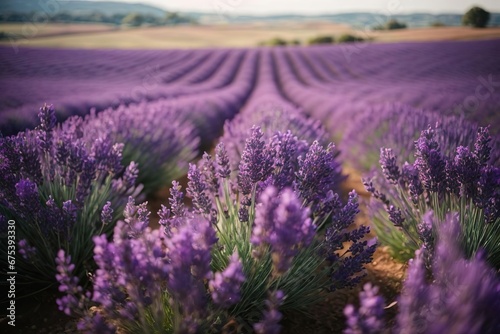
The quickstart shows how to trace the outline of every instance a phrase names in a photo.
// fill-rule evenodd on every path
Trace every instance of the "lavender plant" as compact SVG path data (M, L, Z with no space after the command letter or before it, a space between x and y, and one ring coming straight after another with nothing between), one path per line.
M241 156L245 147L245 141L251 134L251 129L252 125L258 125L261 129L264 138L267 140L279 132L284 133L289 130L293 135L310 144L316 140L322 145L328 145L328 135L321 123L316 120L309 118L298 109L287 108L278 104L268 103L257 104L253 109L245 110L233 119L224 123L224 133L220 141L224 143L228 155L231 159L231 170L236 171L238 168Z
M370 229L364 226L352 229L351 225L358 210L357 196L353 191L345 205L333 191L337 165L332 147L324 149L316 142L308 147L305 155L296 158L294 147L302 144L297 138L288 134L277 133L268 143L281 139L283 146L266 145L259 128L255 127L247 141L240 164L237 184L232 183L229 174L230 162L222 142L217 146L215 159L206 154L199 165L191 165L189 169L187 195L192 199L192 210L184 207L184 194L177 182L173 182L169 200L170 208L163 206L159 213L163 234L156 234L145 228L145 213L139 214L140 209L127 206L126 211L135 212L137 217L126 223L119 223L112 243L106 243L104 237L97 238L94 251L99 268L94 279L94 290L91 299L76 287L62 290L76 293L67 300L85 300L87 304L96 303L106 310L99 315L108 324L115 324L132 332L139 326L143 332L205 333L220 332L234 328L242 332L279 332L281 319L293 310L310 317L310 306L324 299L324 292L356 285L362 276L363 265L371 260L376 245L363 238ZM92 328L92 324L103 326L100 320L84 312L85 328ZM141 262L156 261L154 269L143 268ZM82 308L75 304L73 312L81 314ZM147 296L138 300L137 291ZM105 262L103 249L109 249ZM61 310L68 309L62 299ZM138 249L125 252L124 247Z
M445 155L454 154L458 146L474 142L478 131L478 126L466 120L462 117L446 116L426 110L414 108L403 104L387 104L368 109L350 123L343 137L341 148L343 159L359 170L367 172L377 165L380 147L391 147L399 163L409 162L413 163L415 158L413 155L414 141L418 139L421 132L427 128L429 124L436 125L434 129L434 138L439 145ZM499 139L495 138L491 144L495 149L493 150L495 154L491 156L490 163L494 164L500 162Z
M403 290L398 300L399 310L392 333L425 333L429 334L446 333L498 333L500 329L498 314L500 310L500 279L494 269L487 263L485 251L481 250L471 259L467 259L461 248L460 219L457 213L450 213L440 225L437 234L437 243L434 251L423 247L416 251L415 258L410 261L407 278L404 283ZM353 305L346 306L347 328L344 333L384 333L392 331L384 323L384 303L382 297L377 295L377 288L366 285L364 291L360 293L361 306L358 311ZM429 276L425 258L433 258ZM429 219L438 219L429 212ZM433 252L435 256L429 256L428 252Z
M491 149L488 128L479 128L475 141L471 146L458 146L454 155L445 155L435 137L435 128L428 127L415 143L415 160L414 164L406 163L401 167L397 164L397 158L391 149L382 148L380 158L384 180L365 180L365 186L373 195L371 209L376 233L381 241L390 247L395 257L406 261L423 243L431 247L436 233L436 224L422 215L432 209L437 217L437 222L442 221L450 211L459 212L463 233L462 246L466 255L472 257L481 248L486 250L489 262L496 268L500 268L500 173L500 169L489 164Z
M132 162L126 169L122 164L122 144L112 142L107 138L96 138L91 145L80 140L77 127L63 129L55 128L56 120L53 107L45 104L39 111L40 125L34 130L28 130L15 136L0 138L0 213L3 217L1 231L6 234L7 218L16 221L16 237L18 241L19 256L16 265L20 283L40 283L47 287L55 284L56 264L54 260L59 249L64 249L73 259L75 275L83 279L87 270L92 268L92 235L110 234L118 216L116 212L122 211L128 195L137 195L140 190L136 185L137 166ZM6 245L2 250L2 263L7 267ZM7 238L2 237L2 243L6 242Z
M126 106L121 106L116 109L108 109L98 114L92 113L86 117L84 127L85 139L90 142L99 137L108 137L111 141L124 143L123 152L123 162L127 164L133 161L139 165L139 173L137 179L139 183L143 184L145 193L151 193L163 186L167 186L171 181L186 174L188 164L198 153L199 139L197 135L197 131L193 125L186 117L186 113L181 111L172 104L159 101L154 103L142 103Z

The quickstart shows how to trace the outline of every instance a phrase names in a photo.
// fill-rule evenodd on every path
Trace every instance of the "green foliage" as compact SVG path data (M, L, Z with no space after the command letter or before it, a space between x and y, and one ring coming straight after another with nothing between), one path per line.
M337 39L338 43L345 43L356 42L360 42L364 41L364 39L360 37L355 36L350 34L343 34Z
M289 43L285 40L283 39L276 37L278 38L273 38L273 39L269 41L268 45L273 46L285 46Z
M131 13L124 17L121 22L123 26L124 25L135 27L141 26L144 22L145 24L145 19L143 16L143 15L136 13Z
M308 40L308 44L310 45L325 44L332 44L336 41L335 40L333 36L318 36Z
M379 25L374 27L373 29L376 30L387 30L406 29L407 27L408 26L404 23L400 22L395 19L391 19L383 25Z
M477 207L472 200L466 200L450 193L441 198L435 193L431 193L428 202L421 197L417 204L412 203L406 188L397 185L397 191L390 194L389 199L393 205L401 209L405 219L402 228L396 228L389 219L387 212L381 207L372 211L374 230L381 244L389 246L391 255L398 260L404 262L410 260L422 245L418 231L418 225L423 221L423 217L426 212L433 210L438 222L444 221L448 212L458 212L463 236L461 242L463 250L467 257L473 257L479 249L484 249L488 255L488 261L496 268L500 268L500 219L490 223L485 222L483 210ZM436 236L439 226L432 226L432 234Z
M430 24L432 25L429 26L434 27L443 27L447 26L443 23L439 21L436 21Z
M482 28L486 27L490 18L490 13L482 8L475 6L470 9L466 12L462 18L462 24L466 26L471 26L477 28Z

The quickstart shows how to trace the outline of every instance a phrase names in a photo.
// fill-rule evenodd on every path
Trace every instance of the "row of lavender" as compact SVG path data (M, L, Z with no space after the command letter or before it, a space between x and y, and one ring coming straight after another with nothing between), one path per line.
M80 317L79 330L88 333L114 332L119 328L128 332L172 332L176 333L220 332L234 326L243 332L280 333L282 317L299 312L308 317L310 307L325 297L324 292L352 286L361 281L363 265L371 260L376 244L363 238L370 230L365 226L351 227L358 211L357 196L353 191L345 204L336 192L342 179L337 149L328 142L325 130L315 121L304 117L299 111L281 106L271 107L272 96L268 96L264 104L243 112L225 126L225 132L215 150L215 157L205 154L198 164L190 164L186 192L191 201L190 208L185 206L184 193L176 181L171 189L168 208L164 206L159 212L161 229L152 231L148 226L150 214L145 204L135 205L143 186L137 186L137 165L132 161L119 179L122 146L99 138L86 153L82 143L95 124L72 118L56 129L54 110L45 106L40 113L41 124L37 129L2 140L3 184L10 187L3 192L3 214L23 221L19 245L26 267L20 270L30 282L56 270L62 296L58 301L61 311ZM482 127L473 142L473 150L459 145L456 156L449 164L439 148L434 129L425 130L417 142L415 164L399 168L392 150L382 149L381 162L385 194L368 182L367 187L385 206L388 216L384 220L400 228L413 244L404 244L406 252L422 246L412 263L399 304L400 310L395 331L437 333L451 328L472 333L496 333L500 325L497 318L500 282L497 276L500 227L498 209L499 169L490 165L491 148L488 130ZM378 289L366 284L359 311L351 306L346 307L348 333L375 333L387 330L383 320L385 302L376 294ZM416 217L405 216L411 208L393 206L396 196L408 198L397 203L421 205L411 213L426 214ZM89 289L84 273L92 272ZM91 256L89 239L95 243L92 262ZM46 275L44 284L50 284L54 279ZM96 304L100 312L88 311ZM461 314L459 322L452 314Z
M496 111L500 103L500 66L496 58L500 51L500 42L493 40L461 42L379 44L357 44L345 46L240 50L213 49L199 50L144 51L23 49L17 55L7 48L0 48L0 116L0 128L4 134L12 134L36 123L34 111L47 100L54 103L61 120L73 114L86 115L92 107L100 110L125 104L193 96L200 94L215 94L231 85L241 85L246 76L234 76L248 66L249 58L272 58L271 70L265 70L254 61L253 72L266 71L275 78L279 92L283 99L321 120L340 137L353 119L364 116L375 106L397 103L442 114L463 116L482 125L490 124L497 125ZM252 89L260 89L252 81Z

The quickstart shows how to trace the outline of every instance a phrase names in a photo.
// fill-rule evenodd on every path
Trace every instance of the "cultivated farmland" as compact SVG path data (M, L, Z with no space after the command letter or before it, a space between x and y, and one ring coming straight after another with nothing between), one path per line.
M500 139L500 40L389 43L353 43L329 46L257 48L217 48L156 50L66 49L2 46L0 50L0 261L10 294L2 324L11 329L17 318L23 329L39 329L37 319L28 319L34 306L62 311L65 318L49 313L45 332L77 331L87 333L292 333L340 332L353 333L442 333L498 333L500 304Z

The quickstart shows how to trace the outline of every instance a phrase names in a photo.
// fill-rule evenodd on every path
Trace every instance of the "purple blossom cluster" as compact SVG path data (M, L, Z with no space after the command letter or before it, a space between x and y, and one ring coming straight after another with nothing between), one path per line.
M356 115L355 119L347 125L340 147L343 159L359 170L367 172L376 164L379 158L378 152L381 147L390 147L396 156L398 165L407 161L412 164L415 158L413 154L414 148L414 141L418 139L420 132L428 128L429 124L434 126L434 138L442 149L444 154L449 155L454 154L458 146L465 146L475 141L478 134L479 127L463 117L447 116L427 110L413 107L399 103L378 105L370 107ZM490 144L494 147L495 154L489 157L489 162L493 164L499 162L499 155L500 141L496 136Z
M237 170L240 160L246 144L246 140L252 133L251 127L255 125L259 126L263 134L263 140L268 140L278 133L286 133L288 130L293 135L309 144L316 140L322 145L328 145L328 136L325 130L318 121L307 117L299 110L290 108L286 109L280 104L258 104L254 109L241 111L232 121L227 121L224 125L224 133L220 140L225 145L232 164L232 171Z
M429 273L426 264L426 253L430 251L424 247L416 251L415 258L411 260L402 293L398 299L398 312L395 325L392 331L396 333L425 333L434 334L446 332L461 333L497 333L500 329L498 314L500 310L500 281L496 272L488 264L483 250L478 251L472 259L466 259L460 245L460 227L458 214L449 214L437 231L438 240ZM377 288L366 285L364 290L360 295L361 305L358 311L353 305L346 306L347 328L344 333L379 333L390 332L384 323L384 301L378 294Z
M124 143L123 150L123 163L128 164L135 161L139 168L137 178L138 182L144 185L144 191L150 193L167 184L176 178L182 176L186 172L188 163L197 155L199 140L197 130L191 122L187 119L186 114L173 104L164 102L148 103L145 102L126 106L122 105L115 109L108 109L97 114L93 112L87 116L81 126L86 140L91 141L98 137L108 138L113 142Z
M40 125L34 130L27 130L14 136L0 138L0 211L4 216L22 223L18 224L16 232L24 261L19 261L18 266L21 279L53 284L57 264L46 259L55 259L58 251L62 246L78 265L74 269L76 276L85 277L83 265L91 260L91 236L104 232L109 233L117 220L112 211L121 210L126 203L127 195L137 195L140 188L136 187L135 174L128 174L133 161L126 170L122 164L122 146L103 137L96 138L92 143L84 141L76 122L70 122L64 127L56 127L55 111L51 105L44 105L39 112ZM8 260L6 255L1 261Z
M164 331L170 329L178 333L197 333L210 324L210 317L217 316L217 310L227 309L238 302L241 297L241 286L245 280L242 264L236 252L232 255L225 269L220 272L213 272L211 266L211 252L217 241L216 233L209 221L196 216L186 217L169 237L160 230L151 230L145 223L149 214L144 203L136 206L131 198L124 211L125 220L117 222L111 242L106 235L94 236L94 257L97 268L92 277L92 292L84 292L73 272L75 267L61 249L57 258L59 289L64 295L58 299L58 305L65 313L81 316L78 327L84 333L100 332L104 328L108 332L114 332L116 326L133 331ZM99 313L93 313L88 309L91 305L98 305Z
M270 186L263 191L260 197L260 202L256 209L256 214L253 227L251 239L252 244L258 247L269 246L269 251L271 255L274 270L276 274L281 275L288 271L294 258L302 247L307 248L311 243L315 235L316 229L310 217L310 213L308 208L303 208L301 202L295 193L291 189L285 188L279 195L276 188Z
M279 324L283 316L279 311L279 307L283 302L286 297L282 290L278 290L271 293L270 294L269 298L265 300L266 309L262 320L254 325L253 328L257 334L279 334L282 329L282 325Z
M220 235L218 249L225 257L230 255L229 250L238 249L240 254L251 254L259 264L255 269L245 268L245 274L258 269L269 281L269 288L273 290L277 277L288 277L284 281L297 279L326 262L330 268L320 288L333 290L353 286L361 279L364 265L370 261L376 247L374 240L364 240L369 228L365 226L353 229L351 225L359 212L356 192L350 193L348 204L343 204L338 194L334 192L341 180L340 165L336 160L337 154L332 143L325 149L316 140L310 145L289 132L284 133L278 132L266 142L260 127L254 125L244 148L236 176L237 188L229 170L231 163L224 142L219 143L215 150L215 160L205 154L197 166L191 165L188 175L188 185L187 192L193 203L192 213L184 209L180 210L183 196L177 183L171 190L171 209L163 208L161 223L169 236L183 218L192 214L201 215L210 220ZM254 300L244 299L234 309L243 309ZM248 281L243 289L253 291L251 286L260 283ZM284 290L286 294L294 294L294 283L289 283L291 287ZM324 237L317 234L318 227L326 229ZM252 253L244 246L248 241L252 244ZM307 267L311 257L318 259ZM249 232L249 239L238 241ZM321 290L315 286L311 294ZM265 272L268 265L270 272ZM248 264L248 259L242 261Z
M486 248L490 262L497 268L500 264L500 248L497 244L500 227L500 168L490 164L492 154L491 139L488 128L479 128L474 140L463 146L457 146L455 152L448 154L449 149L441 147L436 137L439 128L430 127L421 132L421 136L415 141L415 161L411 164L407 162L401 167L397 162L397 158L391 149L381 148L380 163L384 178L374 185L366 180L367 190L372 193L374 198L385 205L387 221L396 228L401 229L407 239L412 241L414 249L418 248L423 244L432 249L432 242L436 227L423 223L430 220L424 218L423 213L432 209L441 220L448 211L458 211L462 217L461 222L464 233L463 247L468 256L472 256L480 248ZM385 228L392 229L383 221L375 220L379 233ZM483 236L471 238L474 233ZM391 243L389 236L386 243ZM385 235L380 235L383 241Z
M238 303L241 299L241 295L240 290L241 286L245 280L245 276L243 270L243 266L236 251L230 258L227 268L222 272L215 273L213 278L209 282L209 287L212 299L215 304L221 307L226 308Z
M341 170L341 166L337 159L338 153L334 145L330 143L326 149L320 145L318 141L313 141L310 145L305 141L294 135L289 131L283 133L279 132L266 141L262 130L257 126L253 126L251 134L246 140L245 147L241 155L238 172L236 176L238 188L241 195L240 220L248 221L248 208L251 204L251 196L253 192L258 196L262 190L271 185L281 190L288 187L299 193L300 198L306 202L311 208L314 216L324 216L329 209L328 203L344 178Z

